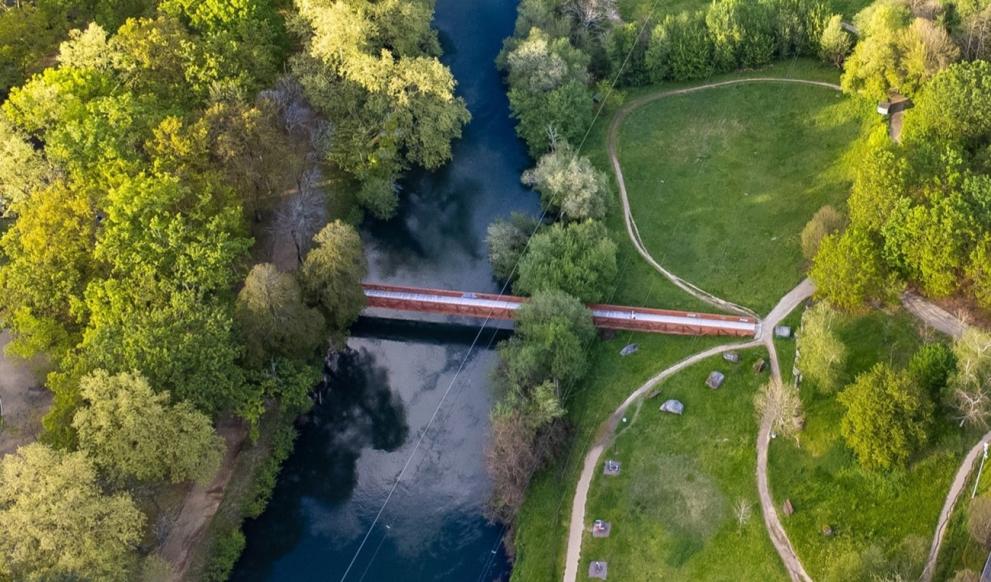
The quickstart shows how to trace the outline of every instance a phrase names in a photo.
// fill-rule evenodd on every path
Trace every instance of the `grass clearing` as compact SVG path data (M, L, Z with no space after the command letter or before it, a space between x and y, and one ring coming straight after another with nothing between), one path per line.
M618 150L634 215L646 246L659 262L684 278L721 297L764 312L801 279L805 262L800 252L800 231L813 214L826 203L842 208L850 186L848 167L842 158L870 114L868 104L821 87L764 83L721 87L687 95L666 97L631 112L619 132Z
M853 454L844 444L839 427L844 410L832 394L823 394L804 384L801 389L807 423L800 436L800 444L782 439L772 442L770 453L770 481L778 506L789 498L795 507L794 515L781 517L789 536L810 575L816 579L828 579L834 566L853 554L860 555L873 545L889 558L907 544L926 549L951 480L965 451L978 438L969 431L962 431L941 411L937 409L937 423L927 448L913 458L907 469L887 472L867 472L860 468ZM889 313L876 311L864 316L846 316L840 324L839 333L850 352L845 381L850 381L878 361L885 361L902 368L925 339L919 332L916 321L904 311ZM907 567L915 577L921 572L923 556L914 555ZM794 343L781 345L779 351L794 351ZM834 532L828 536L823 533L825 526Z
M517 554L512 576L513 580L523 581L560 579L562 574L572 498L583 458L600 425L627 396L651 377L684 357L725 342L726 338L675 337L652 334L621 333L612 339L595 343L589 353L593 371L568 401L569 418L576 430L570 450L559 457L558 462L538 474L529 488L526 501L518 518L515 539ZM639 344L639 352L623 358L618 352L631 341Z
M768 373L756 374L750 369L757 357L766 357L764 350L745 351L740 363L730 364L718 358L702 362L676 375L663 385L657 398L646 401L632 425L620 434L607 456L623 462L623 473L616 478L597 474L590 491L588 518L612 521L612 535L606 539L595 539L587 532L583 544L583 560L600 559L609 562L609 573L623 580L644 579L644 573L650 572L652 579L693 580L787 580L784 570L766 533L760 513L755 479L757 422L753 406L753 395L768 379ZM659 412L659 405L671 397L685 403L685 416L678 417ZM728 373L723 387L714 391L703 385L706 377L713 368ZM737 520L735 509L742 501L750 515L742 523Z

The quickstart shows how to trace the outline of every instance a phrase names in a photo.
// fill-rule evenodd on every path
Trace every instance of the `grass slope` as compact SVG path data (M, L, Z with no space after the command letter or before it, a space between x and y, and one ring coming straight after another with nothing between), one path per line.
M517 557L512 576L513 581L539 581L559 579L562 574L571 502L583 458L600 425L625 398L650 377L683 358L723 342L726 338L701 338L622 333L610 340L598 342L590 349L589 357L593 363L593 373L571 397L568 403L569 419L576 429L572 447L556 464L538 474L529 488L526 501L519 516L515 538ZM639 352L623 358L618 352L631 341L639 344Z
M682 372L663 385L657 398L647 401L632 425L620 435L608 456L623 461L623 473L616 478L597 475L590 492L588 519L602 518L613 523L612 535L607 539L594 539L589 532L585 534L583 558L608 560L610 577L626 580L786 580L785 573L765 531L760 514L755 479L757 422L753 410L753 395L769 376L753 374L751 366L756 357L766 357L766 352L751 349L739 364L729 364L719 359L708 360ZM669 397L685 403L685 416L677 417L659 412L658 406ZM727 372L727 381L715 392L703 384L712 368ZM741 526L733 510L740 500L749 507L749 517Z
M715 294L764 312L802 278L804 264L799 237L802 227L824 203L842 207L850 183L842 157L869 113L867 105L825 88L777 84L756 84L722 87L688 95L665 98L643 106L628 117L620 131L618 152L624 171L633 212L646 246L660 262L686 279Z

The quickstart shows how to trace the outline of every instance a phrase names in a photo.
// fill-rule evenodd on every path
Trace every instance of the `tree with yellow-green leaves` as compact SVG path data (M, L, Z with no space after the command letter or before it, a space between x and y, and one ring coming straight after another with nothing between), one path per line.
M77 432L80 449L88 453L93 462L115 480L169 481L175 483L190 480L205 482L211 478L219 466L223 450L223 441L215 434L210 419L186 402L171 404L169 392L155 393L145 378L136 373L109 374L101 369L82 378L80 389L82 404L75 414L73 425Z
M330 223L314 237L315 246L305 259L300 272L303 289L308 302L319 307L332 329L336 331L345 331L357 317L366 304L361 282L367 271L367 265L363 253L361 240L355 228L338 220Z
M94 465L83 452L68 453L53 450L41 444L30 444L0 460L0 578L32 582L59 579L83 579L115 582L131 579L135 561L133 552L141 539L144 517L126 493L109 495L102 492Z

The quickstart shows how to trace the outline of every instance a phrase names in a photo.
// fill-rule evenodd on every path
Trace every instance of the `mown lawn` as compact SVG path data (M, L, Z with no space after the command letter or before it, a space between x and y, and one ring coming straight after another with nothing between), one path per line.
M755 481L757 421L753 409L753 395L768 378L767 372L757 375L750 369L755 358L767 356L763 350L750 350L737 365L716 358L700 363L678 374L663 385L657 398L647 401L632 425L620 434L607 456L623 462L623 473L617 477L596 476L591 489L588 507L588 520L603 519L614 524L611 537L597 540L587 532L583 544L583 572L589 559L607 560L610 578L625 580L786 580L785 572L763 526ZM659 412L659 405L670 397L685 403L685 416L678 417ZM703 382L713 368L727 372L727 380L719 390L709 390ZM736 507L745 504L749 516L738 522Z
M929 446L914 458L906 469L887 472L868 472L861 469L852 453L844 444L839 428L844 410L832 394L823 394L804 384L801 390L806 420L798 446L794 441L781 439L772 442L770 453L770 480L775 498L780 507L789 498L795 509L794 515L782 519L791 540L810 575L815 579L833 579L837 566L873 547L889 559L899 557L918 576L946 492L963 454L978 437L968 431L961 431L945 412L937 409L937 426L931 433ZM865 316L845 317L840 326L840 334L851 353L845 373L847 382L879 361L888 361L901 368L923 342L914 319L903 311L891 313L877 311ZM914 545L914 556L906 556L901 549ZM794 344L784 344L778 349L794 352ZM832 536L824 533L825 527L832 528Z
M821 87L764 83L723 87L657 100L631 113L620 130L618 148L634 216L645 244L658 261L688 280L717 295L764 313L802 278L805 263L800 250L800 232L808 220L825 203L842 208L851 182L844 155L867 119L873 121L868 104Z
M572 448L555 464L537 475L528 492L527 499L519 517L515 539L517 554L512 579L516 581L538 581L560 579L562 574L571 501L583 457L599 426L626 397L649 378L682 358L726 341L726 338L701 338L664 336L648 334L632 334L623 332L611 340L598 342L590 349L589 357L593 363L593 373L572 396L568 403L569 417L575 428ZM639 343L639 351L631 356L623 357L618 354L625 345L632 342Z

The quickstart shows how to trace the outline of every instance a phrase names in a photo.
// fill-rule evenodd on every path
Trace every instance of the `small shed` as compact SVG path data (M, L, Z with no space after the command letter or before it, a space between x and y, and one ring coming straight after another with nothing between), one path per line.
M627 345L620 351L620 355L625 357L626 356L631 355L637 352L639 347L637 343L632 343Z
M604 561L591 561L589 568L589 577L603 580L607 579L607 563Z
M605 461L603 474L607 476L616 476L620 474L621 467L621 463L617 461L609 459Z
M721 386L725 379L725 375L718 371L712 371L709 375L706 381L706 385L712 389L717 389Z
M740 356L738 352L734 351L730 351L724 353L722 357L725 361L733 363L738 363L740 360Z
M611 530L611 523L601 520L595 520L593 524L592 531L593 537L598 538L604 538L609 537Z
M767 367L767 362L764 358L760 358L754 363L753 368L754 373L759 374L765 371Z
M774 333L775 337L782 338L792 338L792 329L790 326L780 325L774 328Z
M684 406L682 402L677 400L671 399L664 402L660 407L660 411L672 414L682 415L684 410Z

